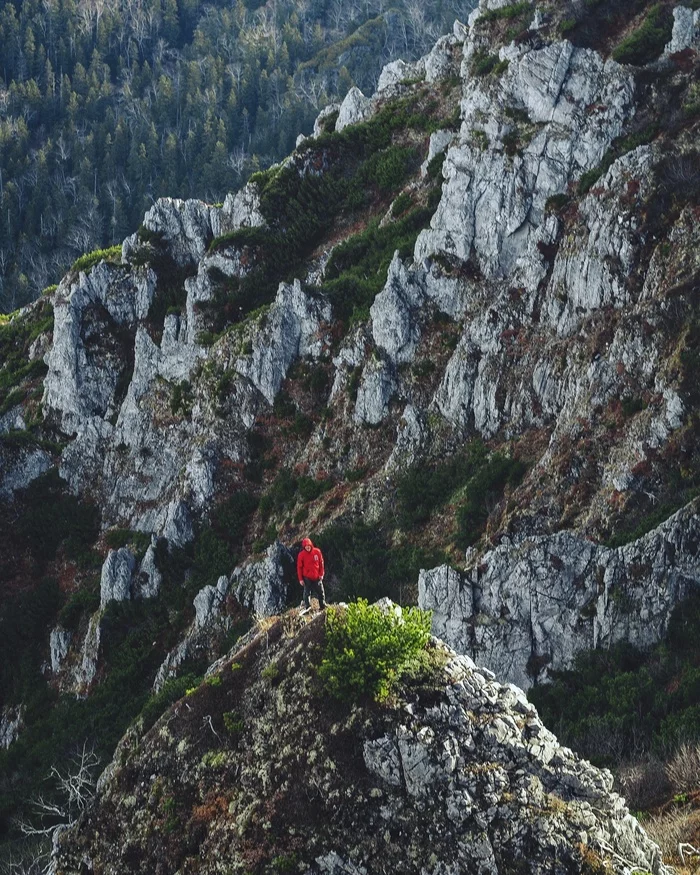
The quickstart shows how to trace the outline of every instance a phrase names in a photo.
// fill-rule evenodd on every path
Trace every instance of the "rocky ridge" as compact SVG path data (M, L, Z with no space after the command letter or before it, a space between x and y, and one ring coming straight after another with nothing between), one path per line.
M261 175L219 207L167 199L154 204L138 233L124 242L120 260L69 273L53 295L54 325L30 354L49 368L43 384L43 427L61 438L58 448L10 446L0 488L7 501L57 461L71 492L97 501L103 529L123 527L165 538L173 551L189 549L218 501L244 490L273 493L273 473L293 471L333 487L298 510L253 517L245 546L248 553L341 517L377 520L390 511L404 470L437 463L477 439L528 466L522 482L488 496L488 525L464 571L446 567L421 574L420 604L435 607L436 632L524 686L571 662L576 650L632 636L644 646L659 640L674 604L698 585L696 506L692 503L651 532L618 549L602 545L668 504L691 498L699 486L697 404L692 374L696 326L698 182L695 115L669 116L671 102L692 108L698 46L696 14L678 5L667 52L641 71L562 37L558 15L536 5L484 3L417 64L390 64L370 98L353 89L340 106L323 111L315 130L281 166ZM260 270L272 232L277 257L295 222L276 230L275 185L291 177L298 189L331 179L344 143L414 100L437 103L442 113L418 138L421 163L388 195L377 185L358 225L392 228L402 196L426 208L435 184L441 196L411 247L393 255L384 285L365 307L338 321L344 300L326 293L335 255L358 231L334 216L262 307L245 310L244 284ZM207 583L195 598L195 619L158 674L159 683L182 663L195 637L221 631L217 605L232 592L247 609L265 614L280 609L256 560ZM70 640L59 627L51 640L51 665L70 667L81 691L97 678L101 627L97 611ZM115 572L116 557L105 556L100 611L110 600L157 597L159 570L154 551L135 577L135 557ZM211 312L239 307L222 331L211 331ZM19 402L2 415L9 433L26 420ZM440 99L457 94L460 120L451 125ZM523 30L506 41L501 22L512 12ZM415 536L447 546L435 522ZM392 131L391 148L406 148L405 132ZM312 374L321 374L319 395L311 396ZM639 604L646 622L633 621ZM462 563L453 547L451 567Z
M125 863L131 872L218 872L224 859L229 872L276 871L283 867L306 873L481 873L552 872L608 871L622 873L642 870L661 875L666 872L658 851L612 789L612 776L589 765L558 744L518 687L497 683L492 674L433 638L429 646L433 668L412 687L410 681L388 705L337 705L324 694L313 670L323 638L323 617L308 621L292 612L268 624L220 664L201 687L176 704L144 735L136 728L127 735L100 781L97 798L73 829L60 835L52 861L52 874L121 872Z

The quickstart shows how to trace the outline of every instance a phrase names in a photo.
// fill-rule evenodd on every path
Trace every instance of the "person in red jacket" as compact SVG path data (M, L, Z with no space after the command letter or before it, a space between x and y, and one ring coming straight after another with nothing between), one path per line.
M303 605L306 610L310 607L310 597L317 597L321 611L326 607L323 579L324 575L324 560L321 550L313 545L312 541L305 537L302 541L302 548L297 557L297 572L299 583L304 587L303 594Z

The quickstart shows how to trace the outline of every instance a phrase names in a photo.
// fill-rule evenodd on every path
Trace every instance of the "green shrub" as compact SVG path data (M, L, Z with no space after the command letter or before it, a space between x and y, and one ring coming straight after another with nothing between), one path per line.
M191 383L185 379L173 385L172 394L170 404L171 413L175 416L182 415L186 417L190 414L193 402L193 392Z
M501 498L506 485L515 485L520 482L527 467L519 460L506 457L499 453L495 453L475 473L466 483L467 498L457 509L457 532L456 543L458 547L464 549L474 543L482 532L493 504Z
M645 404L642 398L636 397L627 397L622 399L621 403L621 407L623 415L628 418L645 409Z
M507 19L513 19L525 14L532 10L531 4L526 0L514 4L501 7L495 9L487 10L481 14L479 21L488 22Z
M405 608L400 617L392 610L384 611L376 605L369 605L367 601L360 599L343 610L331 608L328 612L326 622L326 640L324 657L319 668L319 675L327 691L339 700L354 701L368 695L378 701L385 700L391 692L402 670L426 645L430 637L431 614L415 608Z
M442 178L442 172L446 156L446 151L436 154L429 162L426 169L428 178L432 180L437 180Z
M75 631L83 614L92 615L100 606L100 590L99 581L95 580L90 584L84 584L75 592L71 595L61 609L58 615L58 624L70 631Z
M408 471L399 481L397 487L397 521L400 527L407 531L426 522L434 511L443 506L460 490L465 489L467 497L457 508L457 542L460 547L469 545L478 537L488 517L488 510L493 500L500 498L506 485L519 482L525 471L524 463L497 453L490 456L486 447L480 440L474 440L467 450L443 463L417 466Z
M151 542L151 536L149 533L117 528L108 531L105 536L105 541L108 547L112 549L118 549L132 544L138 554L142 554L146 552Z
M121 259L122 248L120 244L111 247L97 250L79 257L72 265L71 270L77 272L82 271L86 272L101 261L106 261L113 262Z
M555 731L560 741L600 765L615 766L627 758L631 749L640 757L651 751L666 756L684 742L697 743L700 738L700 668L700 597L694 595L674 608L664 641L645 653L626 643L581 654L576 658L573 670L553 673L553 683L534 686L528 693L546 725Z
M417 168L418 160L418 154L416 148L393 146L373 156L366 162L361 171L362 176L369 181L375 183L383 192L393 192L403 184L410 173Z
M26 381L34 380L45 375L47 371L47 367L42 360L28 361L30 345L42 334L52 331L54 322L51 302L44 297L32 311L12 314L0 319L0 415L23 400L27 393L26 387L20 388Z
M691 485L687 487L680 487L677 493L672 500L658 504L651 512L642 516L634 526L622 529L605 541L605 545L611 548L618 548L637 540L660 525L681 508L700 494L700 487Z
M393 218L398 218L409 210L413 203L411 196L406 192L402 192L394 201L391 208L391 214Z
M394 222L380 228L378 219L371 222L364 231L348 239L334 250L326 269L326 279L323 285L323 291L330 299L337 317L344 320L351 320L354 313L357 319L360 313L367 312L371 304L386 282L389 266L396 250L405 258L412 254L418 234L428 225L436 208L436 204L413 210Z
M233 711L223 713L223 720L224 726L229 735L236 737L242 733L245 727L243 719L238 712Z
M563 193L558 193L547 198L545 205L545 212L557 212L564 208L568 204L570 200L569 196Z
M490 54L484 51L478 51L474 53L471 65L471 73L473 76L482 77L491 73L498 62L498 56L495 54Z
M612 52L613 59L620 63L638 65L643 65L653 60L659 56L672 35L673 20L669 7L659 3L651 7L642 25L626 37Z
M151 697L141 711L140 717L143 722L144 731L150 729L171 704L184 697L188 689L199 686L202 678L191 674L187 674L181 677L169 679L163 686L160 692Z

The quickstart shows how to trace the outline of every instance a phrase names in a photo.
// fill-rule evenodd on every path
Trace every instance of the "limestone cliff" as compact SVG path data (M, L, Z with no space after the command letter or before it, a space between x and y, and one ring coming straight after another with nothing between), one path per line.
M434 609L435 629L452 646L523 686L546 680L550 669L569 667L577 651L626 639L644 647L661 640L676 602L695 591L700 577L696 495L700 486L697 368L698 318L698 15L689 7L665 8L668 44L636 63L621 63L645 16L614 15L600 33L572 6L485 1L416 64L389 64L371 97L353 88L340 106L329 107L285 162L258 174L220 206L166 199L157 202L119 252L77 264L49 296L11 322L0 409L0 497L8 528L35 494L57 496L56 469L72 501L93 502L100 520L86 553L70 554L67 543L50 557L62 596L81 594L46 639L44 673L57 689L84 696L105 678L103 623L115 606L170 599L166 633L157 628L146 682L158 689L193 657L212 659L242 613L277 613L287 597L284 547L308 532L362 521L383 532L389 548L442 551L444 564L401 582L408 597ZM19 550L8 573L18 590L47 570ZM204 561L221 531L236 530L236 545L213 574ZM445 485L441 497L409 491L426 471ZM354 573L352 586L386 586L387 569L375 574ZM340 568L328 570L330 596Z

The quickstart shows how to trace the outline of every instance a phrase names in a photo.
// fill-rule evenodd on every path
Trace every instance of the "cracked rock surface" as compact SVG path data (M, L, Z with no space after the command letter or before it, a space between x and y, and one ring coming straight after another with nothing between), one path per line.
M133 874L179 870L195 854L199 873L216 873L224 855L230 872L267 871L273 858L294 857L299 873L493 873L552 873L581 873L584 853L620 875L636 867L657 875L666 873L658 850L612 789L611 773L593 767L556 742L520 689L496 682L493 675L433 638L429 646L435 668L420 688L404 688L394 702L383 706L342 706L325 697L311 669L323 631L323 618L308 622L287 614L217 665L216 674L172 709L142 738L134 731L123 739L114 762L105 772L96 801L73 829L61 834L52 863L53 875L100 872L115 875L127 858ZM162 829L169 812L178 819L178 831ZM220 714L234 711L229 723L227 731ZM304 808L304 830L298 829L300 808Z

